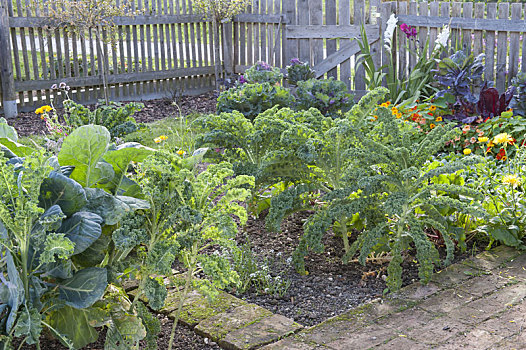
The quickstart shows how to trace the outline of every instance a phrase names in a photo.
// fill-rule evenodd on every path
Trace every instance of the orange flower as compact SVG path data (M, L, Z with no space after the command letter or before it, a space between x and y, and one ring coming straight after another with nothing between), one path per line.
M443 119L441 116L438 116L435 120L436 122L440 122L444 120Z
M432 112L436 110L438 108L434 105L431 105L429 108L430 111Z
M430 129L436 128L435 127L436 125L432 123L430 125Z

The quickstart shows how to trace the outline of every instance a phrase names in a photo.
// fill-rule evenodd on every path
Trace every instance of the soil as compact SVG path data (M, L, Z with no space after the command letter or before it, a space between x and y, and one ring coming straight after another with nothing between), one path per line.
M215 343L194 333L193 330L181 324L180 323L176 329L175 339L173 349L176 350L220 350L221 348ZM157 341L158 349L163 350L168 349L169 340L173 323L174 322L163 315L157 315L162 324L161 332L157 337ZM60 342L55 339L49 339L42 336L40 345L42 350L67 350ZM83 348L83 350L104 350L104 342L106 333L106 329L101 329L98 341ZM27 350L36 350L36 346L32 345L25 345L20 349ZM146 345L142 341L139 347L141 349L145 349ZM18 344L15 343L15 349L18 349Z
M175 101L168 99L162 99L147 101L142 101L146 107L133 116L138 123L147 123L163 119L167 117L176 115L180 112L184 115L195 113L211 113L215 112L216 101L217 97L215 91L197 96L184 96ZM42 135L47 133L45 122L36 114L32 112L30 113L21 113L17 118L7 120L9 125L14 126L20 136L38 135ZM63 110L58 110L59 116ZM92 109L96 106L87 106Z
M382 296L387 286L385 281L388 261L380 259L379 263L370 262L363 266L356 262L343 265L341 258L344 254L342 239L328 232L323 239L325 250L322 254L309 253L304 262L309 275L304 276L296 273L292 265L286 262L297 246L299 238L303 231L302 225L312 213L304 212L293 215L283 222L280 233L270 233L265 229L264 218L250 219L244 230L244 235L239 235L238 244L248 242L253 248L254 253L258 258L271 262L270 271L275 271L292 283L283 297L261 294L250 291L238 297L266 308L273 312L288 317L305 326L312 326L361 304ZM410 251L403 265L404 271L402 277L404 286L418 281L418 266ZM455 262L467 258L472 252L468 253L456 253ZM440 256L445 257L445 247L439 246Z

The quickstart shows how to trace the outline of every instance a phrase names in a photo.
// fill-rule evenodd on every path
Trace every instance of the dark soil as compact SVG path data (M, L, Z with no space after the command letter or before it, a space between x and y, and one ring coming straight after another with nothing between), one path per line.
M143 101L145 108L134 115L134 117L138 123L146 123L155 121L179 114L186 115L194 113L211 113L215 112L216 100L216 94L211 92L197 96L184 96L175 101L167 99L162 99L147 101ZM39 135L47 134L45 123L38 114L32 113L22 113L16 118L7 120L10 125L14 126L20 136ZM96 106L87 106L92 109ZM63 111L59 110L59 114Z
M265 228L263 219L250 219L244 231L244 237L240 234L239 243L243 243L247 241L252 245L254 254L261 259L266 259L271 262L270 274L277 273L290 280L291 284L286 294L282 297L248 292L239 297L266 308L273 312L288 317L305 326L312 326L361 304L382 296L386 286L385 278L387 274L386 270L388 262L384 260L379 263L367 263L365 267L356 262L343 265L341 258L343 254L343 244L340 237L336 237L331 233L327 233L324 238L325 252L320 254L310 253L305 260L308 275L304 276L296 273L292 265L287 260L297 246L299 238L303 231L302 226L311 213L304 212L293 215L282 224L282 229L280 233L269 233ZM418 266L410 252L403 263L403 285L407 285L419 280L418 275ZM456 253L455 261L462 260L470 255L466 253ZM440 247L441 255L445 255L443 247Z
M217 344L196 334L189 328L181 324L179 324L176 330L174 345L173 350L217 350L221 349ZM173 321L162 315L158 315L162 325L161 333L156 337L158 338L157 343L159 350L163 350L168 349L169 340ZM42 350L63 350L68 349L55 339L49 339L42 337L40 346ZM83 350L103 350L106 331L104 328L99 335L99 340L83 348ZM36 350L36 346L25 345L21 349L28 350ZM141 343L139 349L145 349L146 345ZM15 350L19 345L15 343Z

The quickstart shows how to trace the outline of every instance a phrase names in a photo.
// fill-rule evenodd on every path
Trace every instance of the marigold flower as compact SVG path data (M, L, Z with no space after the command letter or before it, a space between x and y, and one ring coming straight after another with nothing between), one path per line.
M176 152L179 156L183 156L185 153L185 151L181 149Z
M435 120L436 122L440 122L444 120L443 119L441 116L438 116Z
M402 113L397 113L396 116L396 118L400 119L402 117Z
M478 140L480 143L485 143L489 140L488 137L479 137Z
M434 105L431 105L429 108L430 111L432 112L436 110L438 108Z
M373 115L374 120L378 120L378 116L377 115Z
M435 127L436 125L432 123L430 125L430 129L436 128Z
M381 104L380 103L380 107L382 107L386 108L390 105L386 102L385 102Z
M391 103L391 101L386 101L387 106L389 106Z
M154 139L155 144L156 143L160 143L168 139L169 138L165 135L160 135L160 136Z
M501 134L496 135L493 141L496 144L501 144L505 145L505 146L509 144L513 144L514 140L509 134L505 133L501 133Z
M393 114L394 114L398 113L398 109L396 107L392 107L391 110Z
M497 155L496 154L496 159L499 160L504 160L505 162L506 158L506 153L504 149L500 149Z
M502 179L502 183L511 185L511 186L515 187L521 184L521 180L518 176L517 174L507 174L509 175L505 175Z
M463 154L466 155L468 155L472 153L472 150L468 148L466 148L463 150Z

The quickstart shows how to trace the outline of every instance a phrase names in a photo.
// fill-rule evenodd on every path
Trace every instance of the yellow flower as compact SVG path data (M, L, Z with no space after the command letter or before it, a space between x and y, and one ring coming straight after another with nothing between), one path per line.
M390 101L386 101L387 106L388 106L392 103Z
M434 105L431 105L429 108L430 111L432 112L436 110L438 108Z
M392 107L391 110L393 114L394 114L398 113L398 109L396 107Z
M165 135L160 135L160 136L154 139L155 144L156 143L160 143L168 139L169 138Z
M436 122L440 122L444 120L443 119L441 116L438 116L435 120Z
M42 121L43 119L44 121L45 117L43 115L40 117Z
M43 112L42 107L35 110L36 115L37 114L42 114Z
M402 113L397 113L396 116L396 118L400 119L402 117Z
M387 108L389 105L386 101L385 103L383 103L379 106L382 107Z
M488 140L488 137L479 137L478 140L481 144L482 143L488 142L489 138Z
M44 112L48 112L52 110L52 107L48 105L45 105L41 107Z
M501 134L496 135L493 141L496 144L502 144L507 145L512 143L513 142L513 138L509 134L505 133L501 133Z
M468 148L467 148L463 150L464 155L468 155L472 153L472 150Z
M177 151L177 153L179 156L183 156L185 153L185 151L181 149Z
M433 129L437 126L435 124L431 123L430 125L430 129Z
M517 174L508 174L510 175L505 175L502 179L502 183L511 185L511 186L515 187L521 184L521 181Z

